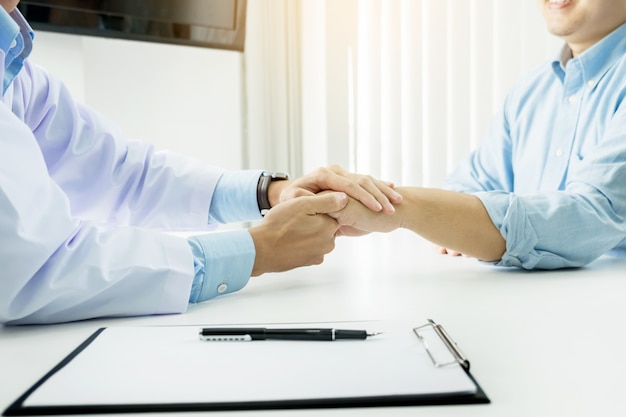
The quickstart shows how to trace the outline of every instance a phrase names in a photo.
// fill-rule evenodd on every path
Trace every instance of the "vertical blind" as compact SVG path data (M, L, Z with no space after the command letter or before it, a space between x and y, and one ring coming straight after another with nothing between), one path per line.
M526 72L558 53L561 41L548 33L535 2L501 0L300 0L298 37L300 42L297 52L300 62L299 84L302 162L301 171L307 172L318 166L336 163L357 172L365 173L401 184L440 186L446 176L481 140L493 115L502 103L508 90Z

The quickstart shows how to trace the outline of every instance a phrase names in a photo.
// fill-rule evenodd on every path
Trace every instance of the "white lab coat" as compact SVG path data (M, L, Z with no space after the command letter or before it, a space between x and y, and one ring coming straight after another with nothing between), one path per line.
M112 123L95 111L74 101L65 87L41 68L28 62L4 95L0 107L0 323L57 322L103 316L122 316L182 312L187 308L194 271L192 252L186 240L158 231L162 229L207 229L207 217L213 191L221 173L220 169L167 152L157 152L147 143L126 140Z

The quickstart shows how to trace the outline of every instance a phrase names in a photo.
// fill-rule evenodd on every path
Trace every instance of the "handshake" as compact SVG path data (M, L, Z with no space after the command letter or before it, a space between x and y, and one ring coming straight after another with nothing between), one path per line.
M272 207L260 225L249 230L255 245L256 257L252 275L256 276L268 272L281 272L298 267L322 263L325 255L333 250L336 236L359 236L372 232L389 232L399 228L409 229L443 248L451 248L447 253L456 254L460 253L487 261L494 261L500 259L505 249L505 242L479 199L473 195L438 189L414 187L397 187L392 183L375 179L370 176L350 173L337 166L330 166L293 180L273 182L268 191L268 198Z
M256 258L252 273L253 277L268 272L279 272L301 266L321 264L325 255L334 249L336 236L358 236L375 231L390 231L400 226L394 223L396 207L403 200L392 183L375 179L370 176L350 173L337 166L331 166L327 168L320 168L309 174L293 180L278 181L272 182L268 191L268 199L272 208L267 213L261 224L249 230L255 244Z

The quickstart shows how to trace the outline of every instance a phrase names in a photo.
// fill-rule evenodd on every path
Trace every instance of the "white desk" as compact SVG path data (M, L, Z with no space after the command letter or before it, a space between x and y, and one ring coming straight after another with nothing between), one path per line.
M626 296L626 260L602 258L583 269L546 272L529 272L497 268L469 259L439 255L433 246L409 232L399 231L392 234L338 239L336 251L328 255L323 265L255 278L240 292L192 307L184 315L99 320L48 326L0 327L0 407L2 411L97 328L110 325L132 325L291 322L385 319L413 319L417 326L430 317L444 325L470 359L473 375L493 402L488 405L335 409L210 413L216 416L392 416L555 416L626 416Z

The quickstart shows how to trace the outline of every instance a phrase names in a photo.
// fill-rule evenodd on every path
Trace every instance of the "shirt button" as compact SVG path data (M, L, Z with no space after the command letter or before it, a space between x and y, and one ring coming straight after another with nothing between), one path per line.
M11 44L10 47L10 49L12 49L16 47L17 45L17 41L18 40L14 39Z
M562 148L558 148L557 150L556 148L555 155L557 157L562 157L564 153L563 149Z
M572 95L568 97L568 101L571 105L572 104L576 103L577 99L576 95Z
M593 87L595 84L595 80L592 79L587 81L587 85L590 87Z
M228 288L228 285L225 283L221 283L217 288L217 292L220 294L224 293Z

